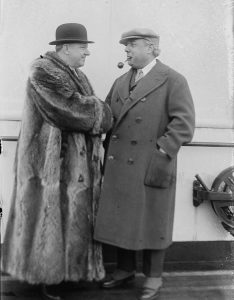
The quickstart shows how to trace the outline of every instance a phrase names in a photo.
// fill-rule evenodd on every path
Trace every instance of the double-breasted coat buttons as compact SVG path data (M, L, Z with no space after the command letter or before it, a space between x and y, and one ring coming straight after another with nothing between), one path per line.
M81 149L80 154L82 157L85 153L85 151L83 150L82 151Z
M116 134L112 136L112 140L114 141L118 140L118 134L117 136Z
M81 173L78 180L78 182L83 182L84 181L84 177Z
M99 158L97 155L94 155L93 157L93 161L96 162L98 162Z
M134 163L134 160L131 158L129 158L127 162L130 166L131 165Z
M142 117L138 116L137 118L136 116L136 120L135 118L136 123L141 123L142 121Z
M83 156L84 156L86 152L86 148L83 146L80 152L80 155Z

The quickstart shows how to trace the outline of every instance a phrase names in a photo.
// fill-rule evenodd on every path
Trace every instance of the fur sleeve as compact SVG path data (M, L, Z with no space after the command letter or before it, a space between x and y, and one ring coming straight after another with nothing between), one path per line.
M37 61L32 66L30 76L28 82L28 88L27 92L45 120L46 120L51 124L62 129L84 132L89 132L94 134L98 134L102 132L101 124L97 125L99 119L102 114L100 107L100 100L95 96L83 96L77 92L70 82L69 76L63 71L55 67L51 66L48 63Z
M108 104L100 100L96 104L96 120L94 124L93 131L92 129L93 134L97 134L101 132L102 133L106 133L112 126L112 113L110 108Z

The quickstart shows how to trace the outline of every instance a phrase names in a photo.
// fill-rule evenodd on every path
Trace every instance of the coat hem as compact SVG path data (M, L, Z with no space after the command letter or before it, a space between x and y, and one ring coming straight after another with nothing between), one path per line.
M172 241L168 241L168 243L161 245L163 244L157 245L159 246L154 245L150 246L145 246L135 247L129 246L124 243L120 243L103 238L95 236L94 235L94 239L99 242L113 246L120 248L121 248L129 250L137 251L146 250L161 250L166 249L174 242Z
M79 276L81 277L74 279L76 278L69 277L71 278L62 277L55 279L52 275L51 279L52 277L54 278L50 280L48 277L47 280L33 278L33 276L25 274L14 274L16 273L9 271L11 270L1 270L3 271L9 276L12 278L21 282L25 282L29 284L35 285L42 284L49 284L47 285L55 284L59 284L63 282L75 282L77 283L81 281L90 282L98 282L102 281L105 277L105 272L103 272L98 276Z

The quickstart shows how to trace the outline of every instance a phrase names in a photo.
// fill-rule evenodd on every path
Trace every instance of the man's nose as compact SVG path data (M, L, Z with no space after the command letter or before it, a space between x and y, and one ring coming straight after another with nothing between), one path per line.
M130 46L126 45L125 50L125 52L129 52L130 50L129 51L129 47Z
M90 51L87 49L86 48L85 55L89 56L90 55Z

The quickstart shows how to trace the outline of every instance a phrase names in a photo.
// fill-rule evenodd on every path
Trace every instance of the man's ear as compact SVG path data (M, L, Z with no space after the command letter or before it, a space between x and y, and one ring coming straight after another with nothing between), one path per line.
M151 44L149 44L148 47L148 53L153 53L154 49L154 46Z

